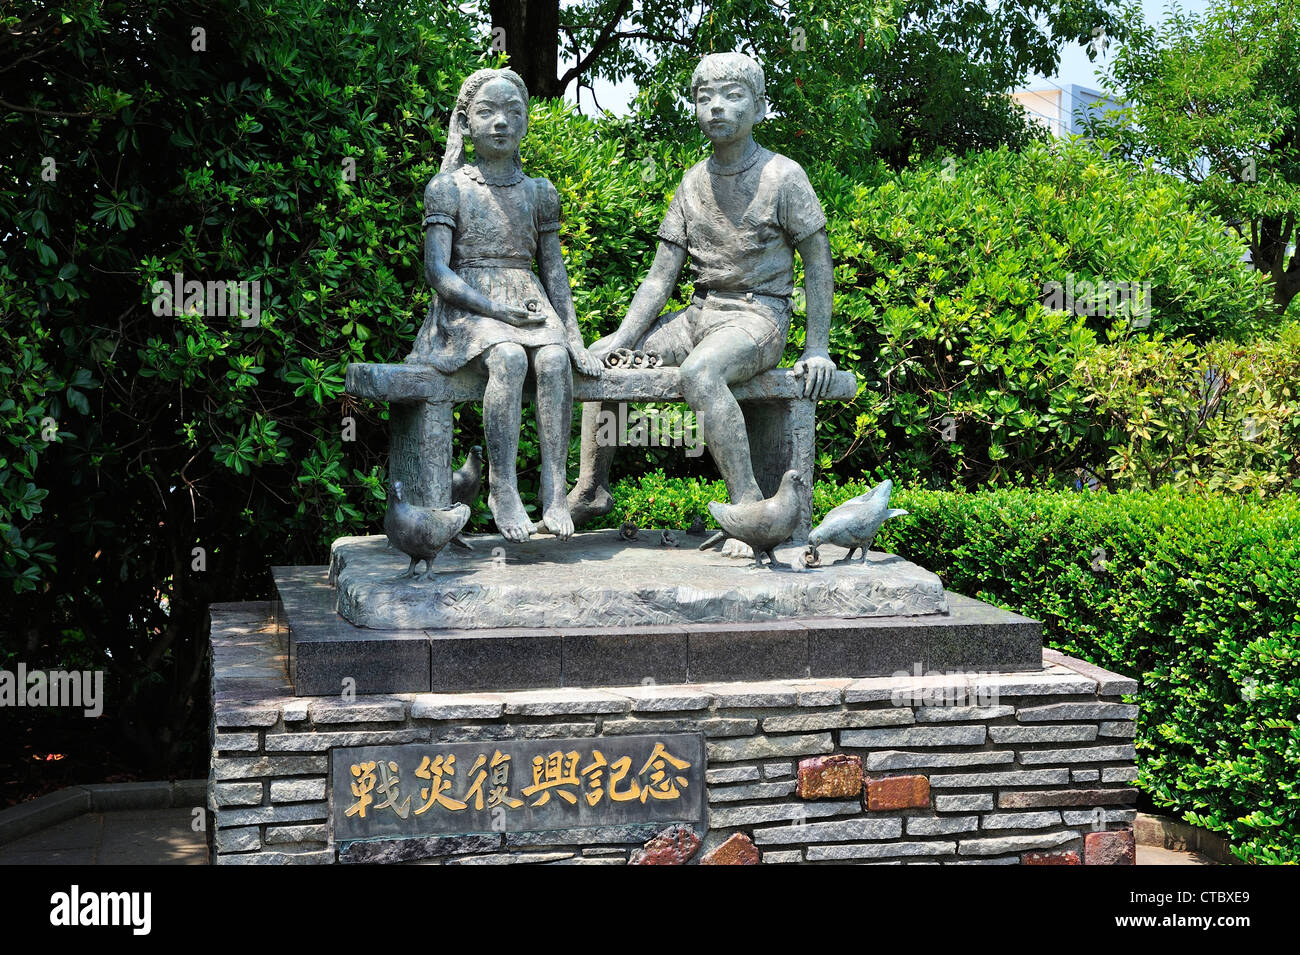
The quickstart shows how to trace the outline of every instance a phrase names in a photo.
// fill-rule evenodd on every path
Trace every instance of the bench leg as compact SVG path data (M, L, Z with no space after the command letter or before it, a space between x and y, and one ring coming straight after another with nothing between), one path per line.
M390 405L390 430L389 479L403 481L405 501L417 506L445 507L451 504L452 442L454 420L452 402L395 402Z
M791 539L795 543L805 543L811 528L811 483L815 459L815 402L809 399L747 401L742 405L756 480L765 497L774 495L786 470L793 469L805 477L809 485L807 489L800 489L800 518Z

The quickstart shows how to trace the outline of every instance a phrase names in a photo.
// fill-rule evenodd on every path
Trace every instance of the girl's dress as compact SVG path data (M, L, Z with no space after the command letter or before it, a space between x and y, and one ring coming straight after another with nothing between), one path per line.
M425 228L436 223L451 227L453 234L450 267L469 286L494 301L522 307L545 315L545 322L521 328L459 307L436 295L406 362L430 364L444 373L455 372L494 344L512 342L531 348L552 344L565 346L562 324L532 268L541 234L560 229L560 203L555 189L545 178L527 178L520 169L504 184L489 183L474 165L465 165L456 170L437 174L424 190Z

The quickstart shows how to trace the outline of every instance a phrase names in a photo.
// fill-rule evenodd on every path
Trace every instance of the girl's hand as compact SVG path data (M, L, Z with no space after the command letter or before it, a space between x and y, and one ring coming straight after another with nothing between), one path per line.
M542 311L531 311L525 308L501 303L494 303L494 307L491 317L517 327L531 327L544 323L546 316Z
M578 371L585 376L593 378L600 378L603 372L603 364L601 360L593 355L585 347L571 346L570 353L573 361Z

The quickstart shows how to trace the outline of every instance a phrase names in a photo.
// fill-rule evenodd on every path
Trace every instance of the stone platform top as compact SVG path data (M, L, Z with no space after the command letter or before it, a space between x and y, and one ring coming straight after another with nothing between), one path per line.
M579 533L566 542L544 535L516 545L494 535L471 536L472 553L447 547L433 564L433 580L394 580L410 563L383 535L340 538L332 546L330 579L337 584L337 612L351 623L372 629L593 627L612 628L699 623L739 623L804 618L906 617L948 613L943 586L936 575L895 555L869 551L865 560L832 566L847 551L832 544L821 547L822 567L806 569L799 565L804 546L789 544L776 548L777 559L792 566L788 571L757 567L753 561L723 556L718 549L698 551L699 538L675 531L678 547L663 546L660 531L642 531L634 541L623 540L613 529Z
M346 370L346 390L351 395L393 402L433 401L438 402L469 402L481 400L486 379L466 369L447 376L430 365L411 364L351 363ZM605 369L600 380L574 374L574 400L579 401L681 401L680 369L670 366L651 369ZM737 401L802 399L804 380L785 367L763 373L732 388ZM857 379L850 371L836 371L828 392L819 400L849 400L857 395Z

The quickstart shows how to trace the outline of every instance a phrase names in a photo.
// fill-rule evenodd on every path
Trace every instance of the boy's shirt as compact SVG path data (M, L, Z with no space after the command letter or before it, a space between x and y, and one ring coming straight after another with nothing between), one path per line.
M659 238L685 249L689 255L696 294L712 291L750 293L788 298L793 290L793 256L796 245L825 227L827 219L802 167L791 159L759 146L748 158L730 169L719 169L712 157L693 166L683 177L658 232Z

